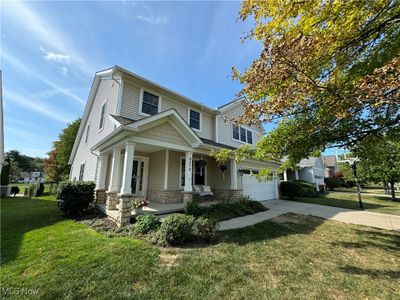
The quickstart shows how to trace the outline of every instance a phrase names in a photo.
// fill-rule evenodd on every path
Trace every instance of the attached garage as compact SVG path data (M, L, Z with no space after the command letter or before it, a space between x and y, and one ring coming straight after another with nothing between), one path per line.
M256 177L251 174L257 172L257 170L242 170L243 174L242 178L243 190L243 194L248 196L254 200L259 201L271 200L279 198L278 197L277 184L276 179L266 182L263 181L259 182Z

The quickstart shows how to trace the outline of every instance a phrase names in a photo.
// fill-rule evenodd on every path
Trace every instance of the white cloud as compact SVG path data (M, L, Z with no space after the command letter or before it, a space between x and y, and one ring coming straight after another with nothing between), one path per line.
M66 67L61 67L61 72L66 78L68 75L68 68Z
M164 16L150 16L148 17L140 15L135 17L135 18L139 20L144 21L151 24L157 25L161 24L165 24L168 22L168 18Z
M66 54L57 53L49 51L47 51L42 47L40 47L40 49L45 55L44 57L46 60L53 61L61 63L70 63L70 56Z
M15 57L10 54L3 48L1 53L1 57L4 61L8 62L11 66L22 71L27 74L39 80L50 87L54 90L59 92L72 99L82 104L83 104L87 103L80 98L82 97L77 96L67 89L61 87L35 71L32 70L27 68L22 62Z
M32 36L42 44L53 51L48 53L48 59L58 61L67 59L77 68L86 75L92 76L96 71L86 58L76 49L75 44L68 40L67 36L64 32L57 30L57 24L52 24L47 21L45 17L43 17L32 9L28 3L16 1L4 2L2 16L8 17L10 21L19 21L18 26L23 26L25 30L29 31ZM21 22L18 20L24 20Z
M64 115L60 111L54 110L56 109L39 100L30 97L29 99L23 96L11 91L7 89L4 89L4 100L7 101L12 100L12 103L16 103L19 105L29 109L45 116L49 118L62 123L67 123L73 119Z

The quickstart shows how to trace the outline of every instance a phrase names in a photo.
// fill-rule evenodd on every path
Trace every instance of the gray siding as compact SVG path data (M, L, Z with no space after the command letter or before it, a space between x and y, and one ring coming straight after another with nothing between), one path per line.
M239 104L225 111L224 111L218 119L218 133L219 143L226 144L235 147L239 147L245 144L238 141L233 140L232 133L232 122L228 121L225 121L224 117L227 117L228 120L233 117L237 117L243 114L244 110L243 105ZM258 126L252 125L254 126L243 126L253 131L253 145L262 138L263 130Z

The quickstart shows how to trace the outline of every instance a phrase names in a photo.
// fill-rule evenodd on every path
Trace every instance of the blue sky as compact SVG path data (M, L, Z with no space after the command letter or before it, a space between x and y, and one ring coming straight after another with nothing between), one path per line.
M69 122L81 116L95 72L115 65L119 65L160 84L214 108L230 101L240 89L240 85L230 78L232 65L242 69L258 56L262 45L255 41L241 42L241 38L249 31L252 23L237 20L240 2L141 2L123 1L115 2L1 2L1 67L3 71L5 150L16 149L27 155L45 157L61 129Z
M66 124L82 114L94 73L117 64L211 107L215 107L231 100L240 89L240 85L230 79L231 66L245 67L259 54L261 45L253 40L242 44L240 39L249 29L251 24L238 21L239 2L87 2L50 2L2 3L1 22L1 66L3 73L5 140L6 150L17 149L28 155L45 156L59 132Z

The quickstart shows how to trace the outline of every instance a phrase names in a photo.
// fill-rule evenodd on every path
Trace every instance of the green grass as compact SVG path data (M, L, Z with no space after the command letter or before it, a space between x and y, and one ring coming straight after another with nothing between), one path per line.
M22 289L38 289L38 298L49 299L70 298L119 299L123 298L146 299L269 299L319 298L326 299L344 298L353 299L378 298L399 298L400 233L328 221L313 217L298 216L290 214L243 229L224 232L217 244L164 249L155 247L143 241L126 237L108 238L85 225L63 218L57 209L51 196L36 199L14 198L1 199L2 252L1 283L3 297L7 288ZM19 295L14 295L15 300L24 298Z
M25 188L27 188L29 187L29 183L9 183L9 186L14 187L12 186L17 186L20 190L19 194L22 194L23 196ZM49 193L50 192L50 188L51 184L49 183L44 183L44 191L45 193ZM56 188L56 184L53 184L53 190L57 189Z
M323 205L346 208L355 209L359 209L358 197L356 193L330 192L329 193L320 195L320 197L311 198L305 197L296 197L291 201L296 201L315 204ZM400 202L396 202L392 201L387 197L372 196L370 195L362 194L362 198L364 209L368 211L400 215Z

